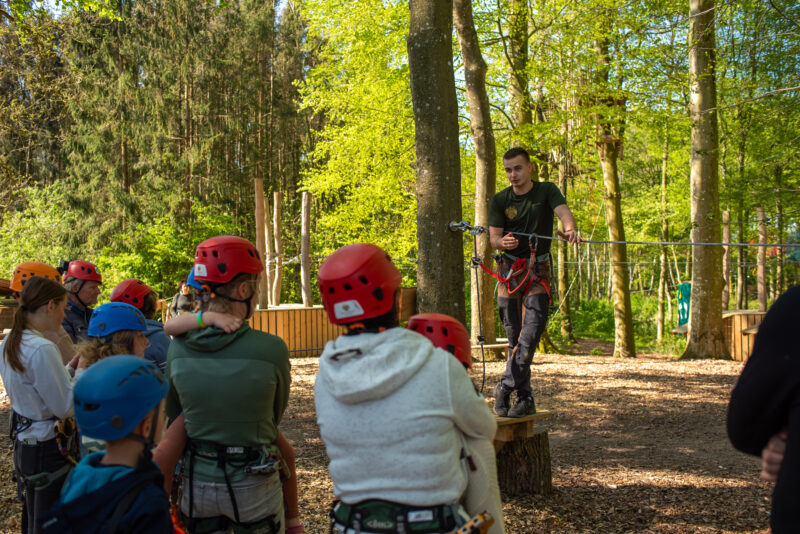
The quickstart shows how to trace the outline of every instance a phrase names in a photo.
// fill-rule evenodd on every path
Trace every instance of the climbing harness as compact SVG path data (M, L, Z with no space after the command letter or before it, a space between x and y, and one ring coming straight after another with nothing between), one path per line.
M196 458L202 458L216 461L218 469L222 471L234 514L234 522L245 527L267 527L266 533L278 532L280 522L273 516L251 523L246 524L241 522L235 495L231 482L228 466L243 471L247 474L269 476L277 472L283 481L283 476L287 471L282 466L283 462L281 458L273 453L269 453L266 458L263 449L246 446L228 446L206 441L190 439L188 444L189 456L189 474L188 478L189 490L189 509L188 516L179 515L179 523L185 524L188 531L199 533L226 529L230 521L227 517L204 518L198 519L193 517L194 491L194 468Z
M352 505L336 500L330 512L331 523L330 534L343 534L349 531L359 534L363 532L382 534L401 534L443 532L450 532L466 523L465 519L461 514L457 505L448 504L431 506L413 506L377 499L370 499Z

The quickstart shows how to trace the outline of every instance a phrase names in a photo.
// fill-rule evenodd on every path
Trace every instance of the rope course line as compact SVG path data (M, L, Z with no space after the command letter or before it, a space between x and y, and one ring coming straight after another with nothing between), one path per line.
M685 242L663 241L641 241L603 240L581 239L580 243L599 244L625 244L646 245L669 246L727 246L743 248L752 247L779 247L783 248L800 247L800 243L732 243L710 242ZM454 222L449 223L449 229L453 231L469 231L470 233L477 232L475 235L486 232L489 229L479 226L472 226L466 221ZM540 239L544 239L554 241L568 241L560 237L546 236L533 233L511 232L513 235L525 237L531 240Z

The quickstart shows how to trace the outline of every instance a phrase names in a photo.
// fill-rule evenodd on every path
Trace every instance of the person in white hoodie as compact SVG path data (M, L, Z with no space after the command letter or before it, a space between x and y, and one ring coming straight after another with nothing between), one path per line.
M331 322L345 326L348 332L325 346L315 384L315 405L320 432L330 461L329 469L337 499L333 506L330 532L343 534L398 533L451 533L470 519L458 501L467 487L467 467L462 459L463 437L493 439L497 423L476 391L462 365L445 351L435 348L427 338L398 326L393 304L402 276L383 250L372 244L352 244L339 249L322 263L318 277L323 303Z

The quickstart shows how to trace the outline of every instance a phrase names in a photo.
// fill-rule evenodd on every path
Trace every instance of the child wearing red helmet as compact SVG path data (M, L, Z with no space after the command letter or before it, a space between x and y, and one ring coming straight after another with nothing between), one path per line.
M428 533L450 533L470 519L459 502L467 484L467 465L462 459L463 436L486 440L494 438L496 422L459 362L414 332L398 327L393 302L402 277L383 249L371 244L352 244L338 250L322 263L318 278L323 304L332 322L347 327L347 333L328 343L323 352L315 385L315 405L320 432L330 460L329 469L337 499L332 511L332 533L413 532L423 526Z
M468 513L473 517L487 510L495 521L488 529L488 534L504 534L503 510L498 481L494 446L491 440L474 438L464 435L466 455L470 460L469 482L462 501ZM405 327L424 336L431 341L434 346L450 353L467 369L472 369L471 344L468 332L462 323L448 315L431 313L412 316Z

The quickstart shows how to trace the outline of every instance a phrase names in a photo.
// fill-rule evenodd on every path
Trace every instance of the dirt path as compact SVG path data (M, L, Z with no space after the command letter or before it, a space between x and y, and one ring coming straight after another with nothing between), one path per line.
M533 372L537 406L556 413L549 423L555 495L505 500L506 523L509 534L597 532L653 532L664 533L705 532L767 532L771 486L758 480L759 461L734 451L726 439L724 424L728 393L741 368L741 363L714 361L673 362L657 356L647 356L634 360L619 360L601 356L573 356L547 355L536 357ZM313 383L318 360L312 358L293 360L292 402L282 428L296 448L302 510L309 534L326 533L327 508L332 498L332 486L326 470L327 460L316 425L313 403ZM0 431L3 435L0 452L0 528L14 533L19 510L10 478L10 456L5 428L8 404L0 392ZM487 392L504 369L502 363L487 364ZM604 350L609 347L595 343L578 345ZM472 377L480 385L480 364Z

